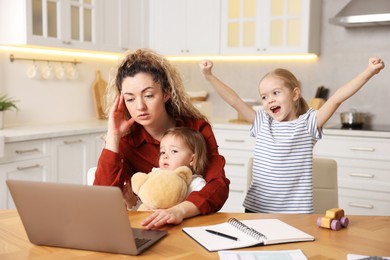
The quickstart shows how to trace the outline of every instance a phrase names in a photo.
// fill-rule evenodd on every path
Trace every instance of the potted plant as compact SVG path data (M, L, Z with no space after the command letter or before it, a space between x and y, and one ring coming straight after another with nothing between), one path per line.
M18 108L15 103L17 102L17 101L11 98L6 95L2 95L1 97L0 95L0 129L2 129L4 125L3 118L4 111L11 110L18 110Z

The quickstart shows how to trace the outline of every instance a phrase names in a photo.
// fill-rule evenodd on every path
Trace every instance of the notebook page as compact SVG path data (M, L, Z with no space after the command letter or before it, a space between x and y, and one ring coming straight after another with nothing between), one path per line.
M310 241L314 240L314 237L288 224L277 219L258 219L256 220L241 220L241 222L250 227L260 232L266 236L266 240L264 244L267 245L273 244L293 242L306 241Z
M254 238L248 235L237 229L228 223L223 223L219 224L207 226L193 227L186 227L182 229L196 241L208 250L210 251L214 251L226 249L230 249L246 247L261 244L263 241ZM223 233L238 238L238 241L234 240L223 237L207 232L206 229L208 229Z

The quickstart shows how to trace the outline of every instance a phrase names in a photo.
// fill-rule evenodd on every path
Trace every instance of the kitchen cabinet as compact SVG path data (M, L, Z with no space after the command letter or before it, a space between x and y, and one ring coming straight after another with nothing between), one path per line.
M98 4L99 19L98 24L99 50L102 50L112 52L122 52L127 50L140 48L145 46L146 37L145 32L147 30L146 21L147 17L146 10L145 1L133 0L112 0L108 1L99 1Z
M150 28L149 39L150 48L155 50L160 53L166 55L182 55L219 54L219 34L220 12L220 1L218 0L162 0L151 0L149 9L150 15Z
M51 158L53 165L53 173L56 173L57 181L63 183L69 183L84 184L87 182L86 178L86 174L92 163L91 162L90 138L90 135L77 135L73 136L59 138L55 138L51 140Z
M2 30L0 34L0 43L7 44L23 44L54 47L61 48L84 49L93 50L97 49L96 37L97 23L98 18L96 13L97 7L94 0L63 0L59 1L47 0L15 0L13 1L1 1L0 8L0 19L1 24L8 24Z
M320 33L320 10L321 4L320 0L231 0L227 1L222 1L221 11L221 54L296 54L319 53Z
M8 179L18 179L36 181L53 181L55 177L51 175L49 150L50 146L48 140L35 140L37 141L32 141L8 143L5 144L5 151L4 155L0 160L0 209L9 208L15 208L13 201L5 182Z
M0 31L0 44L25 45L45 46L59 48L114 52L122 52L129 49L141 48L145 43L145 33L146 26L144 20L147 17L145 13L145 1L129 0L117 0L107 1L85 0L15 0L13 1L0 1L0 20L1 24L9 24Z
M233 124L213 124L213 131L219 146L219 153L224 156L226 161L225 170L226 177L230 180L229 196L224 206L220 211L223 212L244 212L244 208L242 205L245 198L248 187L247 186L247 171L249 160L249 158L253 157L253 153L255 142L255 138L249 136L249 129L250 125L236 125L232 128Z
M15 208L5 182L8 179L15 179L69 183L87 184L87 173L88 169L97 165L97 162L105 143L104 139L106 131L106 121L99 121L68 123L63 125L33 126L8 128L0 131L0 135L5 137L4 152L0 152L0 209L9 208Z
M105 140L106 132L100 132L102 133L91 134L91 154L92 156L91 163L90 167L94 167L97 166L98 160L105 145Z
M368 136L366 131L353 130L354 136L345 135L340 129L337 134L325 129L325 133L322 139L315 145L314 154L315 156L335 159L338 165L339 206L345 210L346 214L367 215L390 215L390 137L381 137L373 135ZM346 134L352 131L344 130ZM363 134L360 137L359 132Z
M51 160L53 167L53 171L56 175L56 181L63 183L87 184L87 173L90 168L96 166L105 143L104 140L105 133L101 132L99 133L79 135L74 135L58 138L53 138L51 141Z

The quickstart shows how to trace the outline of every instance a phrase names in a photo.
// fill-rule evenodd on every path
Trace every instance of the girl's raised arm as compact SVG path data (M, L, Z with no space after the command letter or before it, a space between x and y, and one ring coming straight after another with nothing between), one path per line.
M222 98L231 106L237 111L243 115L245 119L249 122L254 122L256 113L254 109L243 101L235 91L231 88L218 79L215 75L212 74L212 70L213 64L210 60L204 60L199 64L202 73L206 79L210 82L213 87Z
M325 103L317 112L317 127L320 128L325 124L343 102L349 98L361 89L373 76L377 74L385 67L384 63L379 57L373 57L369 59L367 68L350 81L339 88Z

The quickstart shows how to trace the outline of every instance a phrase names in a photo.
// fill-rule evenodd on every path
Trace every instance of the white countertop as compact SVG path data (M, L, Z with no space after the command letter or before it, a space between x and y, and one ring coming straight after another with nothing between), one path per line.
M390 138L390 131L383 131L363 130L334 128L337 125L326 125L323 129L324 135L335 135L340 136L359 137L382 138ZM248 135L251 127L251 123L242 122L234 120L220 119L212 119L210 121L214 129L218 129L239 130L248 131ZM386 128L390 130L390 126Z
M72 135L96 133L107 131L107 120L90 120L88 121L62 123L54 124L34 125L10 126L4 129L0 130L0 141L5 143L48 138L68 136ZM361 137L384 138L390 138L390 131L375 131L359 130L337 129L331 129L326 127L333 127L331 126L324 127L324 135L331 135L348 136ZM215 129L240 130L249 132L252 124L240 121L225 119L211 119L210 122Z
M340 125L326 125L323 130L324 135L333 135L342 136L357 137L361 137L382 138L390 138L390 126L379 126L375 128L379 129L383 129L381 130L369 130L347 129L342 129Z
M73 135L96 133L103 132L107 131L107 120L89 120L91 121L73 122L50 124L31 125L11 126L0 130L0 135L5 143L23 141L39 139L68 136Z
M217 118L219 119L213 118L215 119L211 119L210 122L213 128L218 129L237 130L249 131L248 132L248 134L252 124L248 123L249 122L235 120L223 119Z

